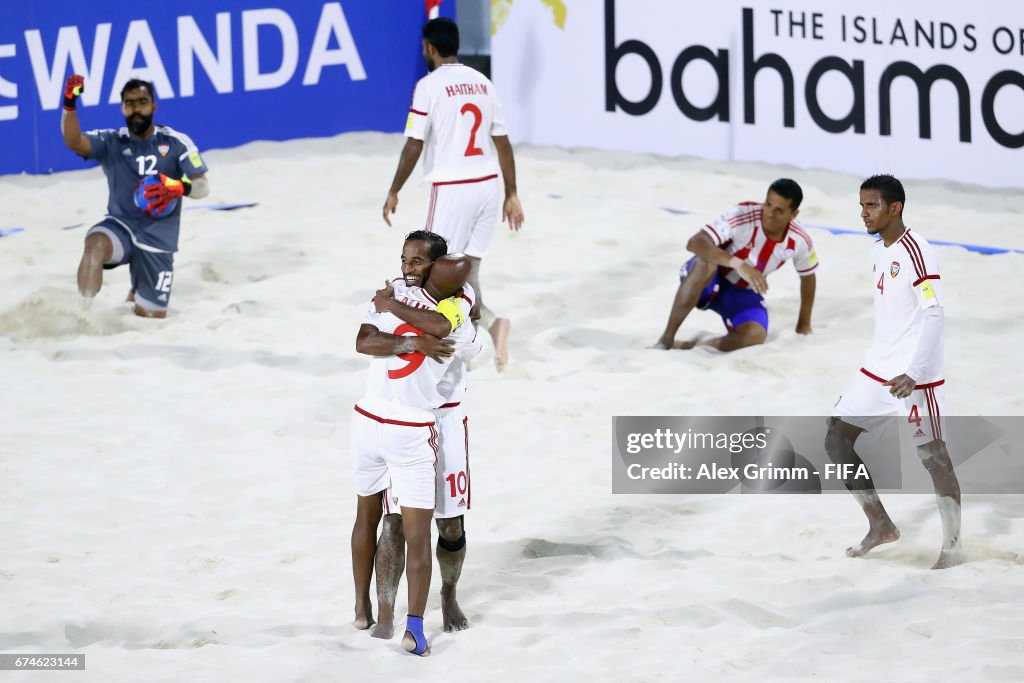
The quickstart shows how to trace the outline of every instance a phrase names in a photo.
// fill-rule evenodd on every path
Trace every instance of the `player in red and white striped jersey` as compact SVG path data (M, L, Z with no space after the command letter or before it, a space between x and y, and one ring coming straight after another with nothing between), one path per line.
M874 338L861 368L849 382L834 407L825 446L833 462L854 464L854 470L864 463L853 448L861 432L884 428L887 416L895 416L906 427L933 482L943 528L943 544L934 568L945 568L963 562L960 540L960 488L943 438L942 415L944 409L943 344L943 296L938 262L929 243L902 223L905 192L901 182L889 175L878 175L863 181L860 192L861 215L869 234L880 235L872 250L872 270L865 283L873 288L875 312ZM899 532L879 499L870 477L846 480L846 486L856 497L869 520L869 532L861 542L847 550L848 556L861 557L877 545L898 540Z
M492 238L498 212L499 168L504 181L504 200L501 210L502 218L514 232L521 228L524 218L516 186L514 153L508 137L501 105L492 82L484 75L458 61L459 35L457 25L447 17L428 21L423 30L423 49L430 73L417 83L405 130L407 140L383 208L384 221L389 225L398 205L398 195L423 152L425 176L432 186L426 229L440 234L448 240L450 252L466 253L472 265L469 283L477 293L481 324L488 330L494 342L496 368L501 372L507 362L510 320L496 316L484 302L479 282L480 264Z
M816 283L815 270L819 266L812 239L796 220L803 194L799 185L791 179L778 179L770 186L764 203L744 202L729 209L713 224L709 224L688 240L687 249L696 254L681 268L679 285L665 330L653 349L689 349L696 345L695 341L675 342L675 336L680 326L694 307L713 310L721 316L728 331L726 335L702 343L725 352L765 342L768 329L768 314L762 298L768 289L766 277L791 259L801 279L801 304L796 329L798 334L809 334Z

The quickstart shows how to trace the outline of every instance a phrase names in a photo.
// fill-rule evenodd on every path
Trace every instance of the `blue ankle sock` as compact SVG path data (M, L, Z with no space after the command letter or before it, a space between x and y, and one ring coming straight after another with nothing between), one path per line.
M407 626L406 630L414 637L416 644L416 649L410 653L421 656L426 650L428 645L427 640L423 632L423 620L422 616L407 615Z

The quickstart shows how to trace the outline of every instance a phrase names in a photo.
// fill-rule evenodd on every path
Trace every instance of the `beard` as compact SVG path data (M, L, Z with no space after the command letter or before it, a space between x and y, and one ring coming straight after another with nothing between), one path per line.
M152 115L146 116L136 114L131 117L126 117L125 121L130 132L134 135L140 137L149 129L152 124L153 119Z

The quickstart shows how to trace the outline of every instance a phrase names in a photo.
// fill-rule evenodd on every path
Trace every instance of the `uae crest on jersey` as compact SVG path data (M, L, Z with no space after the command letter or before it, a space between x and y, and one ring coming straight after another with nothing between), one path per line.
M161 156L166 156L169 151L169 144L159 144L157 147L159 152Z
M893 261L891 265L890 272L892 277L895 278L898 274L900 270L900 263L897 261Z

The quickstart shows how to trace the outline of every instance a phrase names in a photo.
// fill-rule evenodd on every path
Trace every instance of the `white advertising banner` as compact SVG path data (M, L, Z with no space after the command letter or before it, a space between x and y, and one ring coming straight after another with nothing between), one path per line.
M938 178L997 187L1024 187L1024 1L864 0L858 3L804 0L695 2L688 0L519 0L495 18L492 72L504 107L513 141L787 164L865 174L888 172L909 178Z

